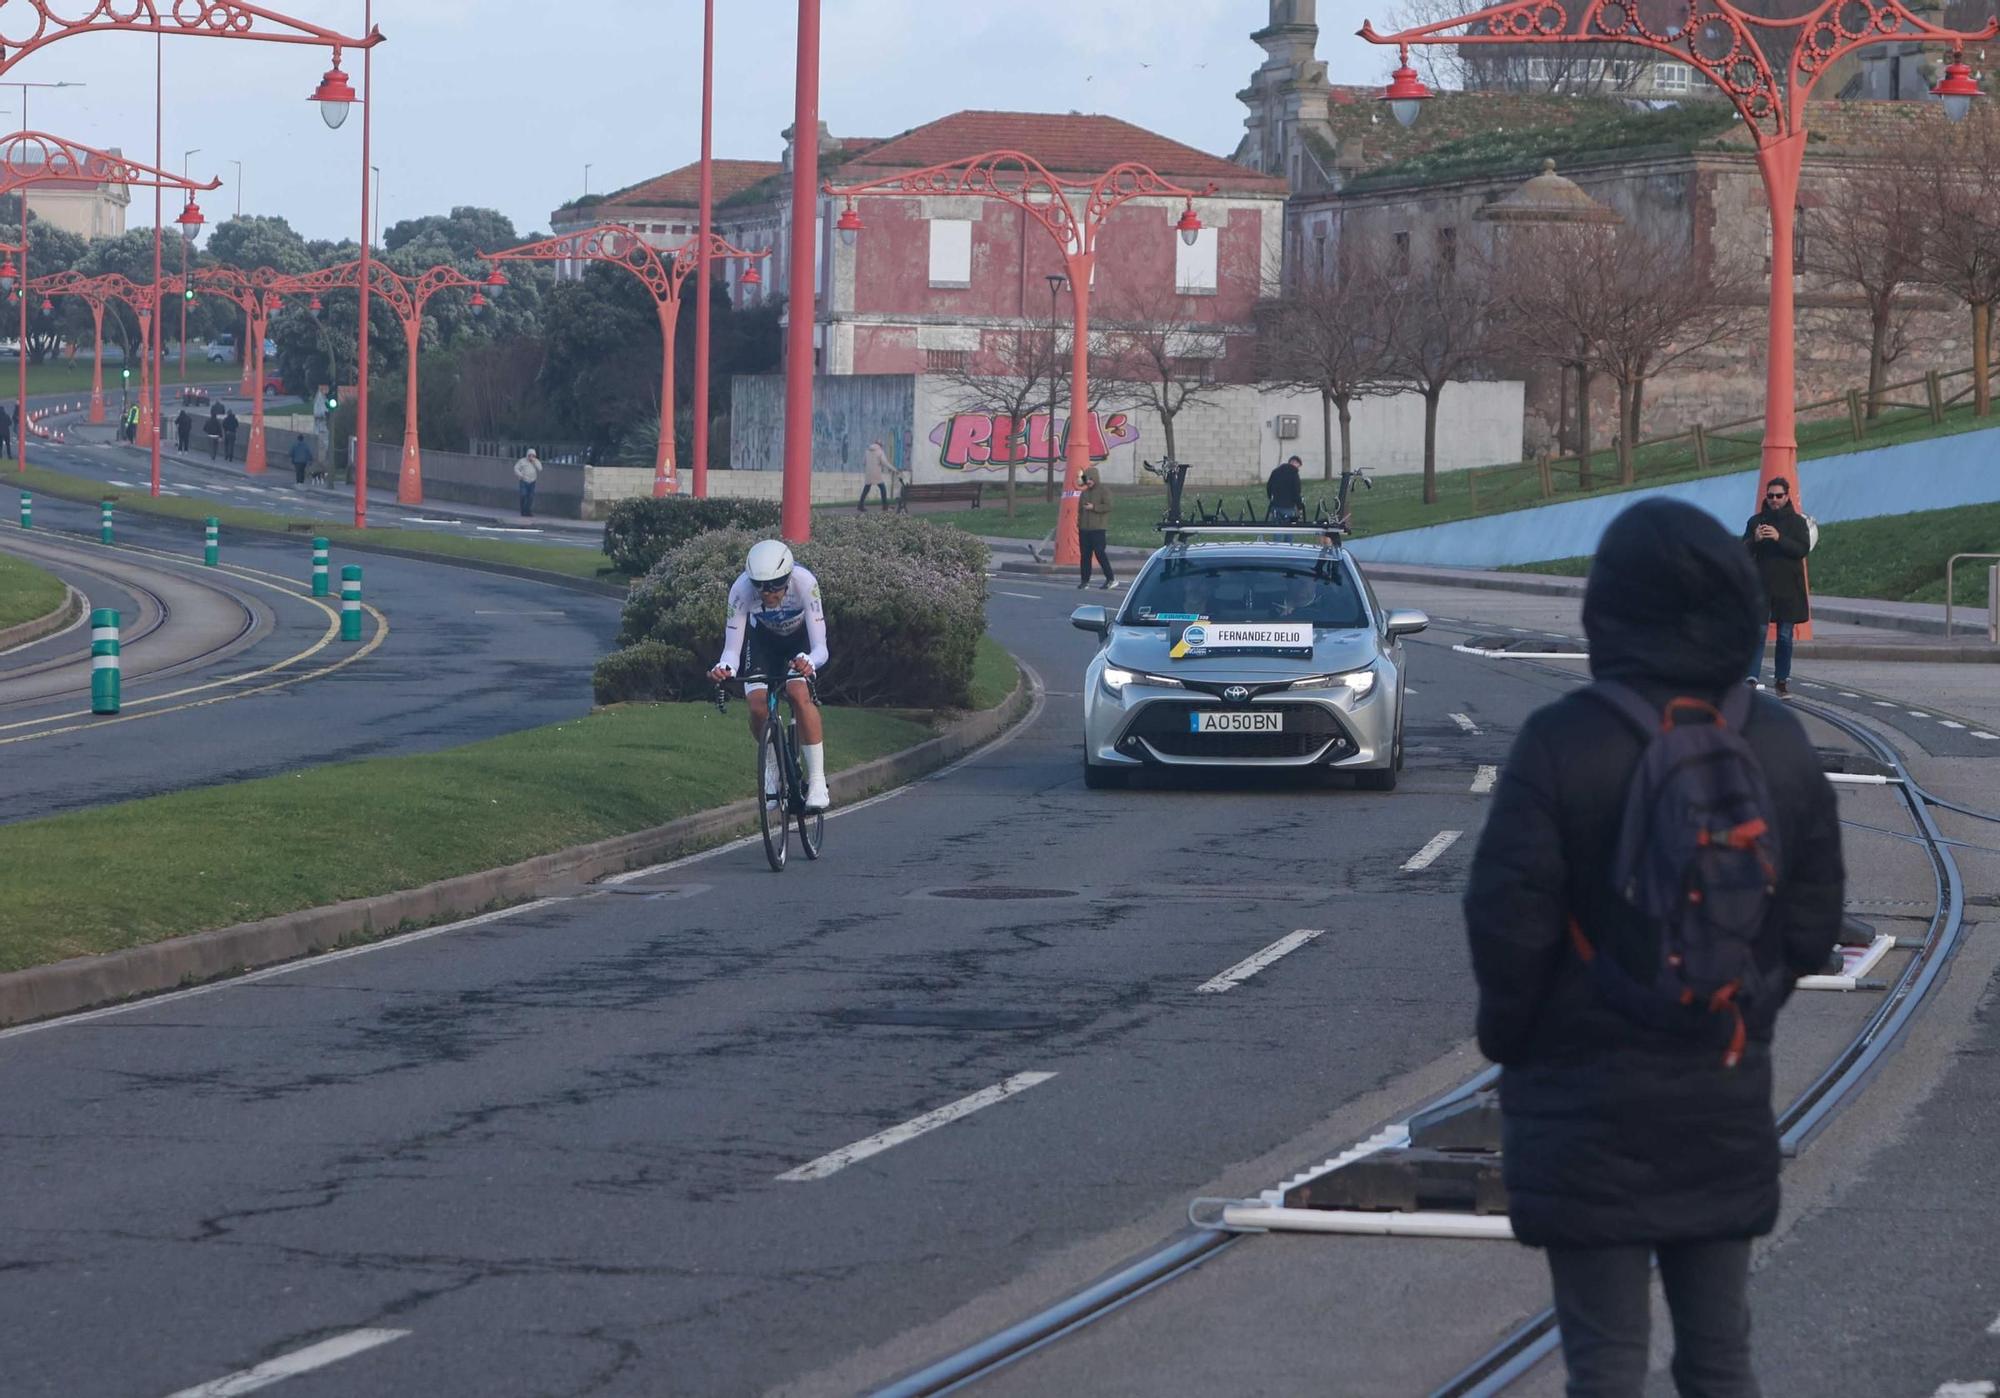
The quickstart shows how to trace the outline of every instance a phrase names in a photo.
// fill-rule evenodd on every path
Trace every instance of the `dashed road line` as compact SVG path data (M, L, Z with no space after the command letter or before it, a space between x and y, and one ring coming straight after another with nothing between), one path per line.
M996 590L999 595L1026 600L1043 600L1038 595L1002 590Z
M1996 1392L1996 1386L1993 1381L1949 1381L1938 1386L1932 1398L1988 1398Z
M1929 719L1931 716L1925 712L1913 710L1905 710L1909 717L1923 719Z
M1965 724L1951 720L1937 720L1941 725L1950 729L1959 730L1963 731L1966 727Z
M844 1147L777 1176L777 1181L802 1182L823 1179L859 1161L880 1153L1047 1081L1057 1075L1051 1072L1024 1072L890 1129Z
M1840 691L1840 697L1853 699L1861 697L1854 692Z
M1998 1317L1986 1328L1986 1332L1989 1336L2000 1338L2000 1317Z
M1196 988L1198 993L1222 993L1245 981L1281 958L1323 934L1324 929L1305 929L1292 932L1250 957L1240 962Z
M1478 767L1469 790L1473 794L1486 794L1493 790L1497 777L1497 765L1482 765Z
M1896 707L1892 702L1880 700L1872 700L1871 704L1877 707L1892 708Z
M289 1378L313 1371L407 1336L411 1331L396 1329L360 1329L336 1337L210 1382L178 1391L168 1398L235 1398Z
M1454 712L1450 714L1451 719L1468 735L1479 735L1481 730L1467 714Z
M1992 733L1981 730L1972 730L1969 735L1976 739L1990 741L2000 741L2000 735L1996 735Z
M1427 844L1400 867L1402 872L1416 872L1428 867L1458 840L1464 832L1455 830L1446 830L1431 839Z

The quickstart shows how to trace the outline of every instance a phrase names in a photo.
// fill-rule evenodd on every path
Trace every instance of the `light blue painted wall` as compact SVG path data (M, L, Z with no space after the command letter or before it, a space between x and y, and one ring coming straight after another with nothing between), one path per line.
M1598 539L1615 516L1639 499L1657 495L1684 500L1709 512L1733 532L1740 531L1754 509L1757 472L1749 471L1656 488L1626 492L1356 540L1350 550L1365 561L1469 567L1491 567L1594 554ZM1821 524L2000 501L2000 429L1991 429L1804 462L1803 505Z

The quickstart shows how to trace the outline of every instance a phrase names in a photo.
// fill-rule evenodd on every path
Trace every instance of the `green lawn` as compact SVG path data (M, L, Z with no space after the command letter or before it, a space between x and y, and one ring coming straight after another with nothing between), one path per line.
M72 360L56 360L28 366L28 390L30 394L88 393L92 380L92 362L87 352ZM163 384L236 382L239 376L235 364L208 364L191 345L185 380L181 375L176 354L168 353L163 364ZM0 361L0 397L11 397L18 384L18 360ZM108 402L117 403L121 384L119 363L107 360L103 373L104 389ZM130 385L132 393L137 393L140 366L135 360Z
M973 709L978 710L990 709L1001 703L1014 688L1020 673L1012 657L991 636L981 636L976 654L971 688Z
M61 605L65 594L64 586L56 577L24 561L0 552L0 631L47 615Z
M1943 602L1946 562L1954 553L2000 552L2000 504L1987 504L1824 525L1810 560L1809 575L1813 590L1822 595L1914 602ZM1965 560L1956 571L1954 604L1981 607L1986 603L1986 562ZM1523 565L1506 570L1568 576L1585 576L1590 559L1569 558Z
M363 543L446 557L534 569L571 577L623 582L624 576L613 571L601 553L582 548L384 528L363 531L322 520L287 516L183 497L153 497L142 492L121 491L78 477L31 466L25 473L7 473L5 479L31 491L90 504L108 497L116 499L116 509L196 522L215 516L225 526L325 536L334 545Z
M751 795L754 753L740 704L724 717L707 703L624 707L435 754L333 765L0 827L0 972L421 885L638 830ZM843 769L916 744L932 732L920 715L830 709L826 712L830 766Z

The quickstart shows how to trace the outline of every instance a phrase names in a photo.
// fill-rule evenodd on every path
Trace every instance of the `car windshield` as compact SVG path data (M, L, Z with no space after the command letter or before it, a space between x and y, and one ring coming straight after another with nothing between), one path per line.
M1346 569L1329 557L1316 560L1170 558L1148 572L1135 586L1119 619L1123 625L1164 626L1196 619L1228 623L1308 622L1321 629L1353 629L1369 625L1364 602Z

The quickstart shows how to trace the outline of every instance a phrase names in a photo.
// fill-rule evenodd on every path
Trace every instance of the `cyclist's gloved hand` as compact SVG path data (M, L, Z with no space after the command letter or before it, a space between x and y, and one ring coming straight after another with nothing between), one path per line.
M709 678L718 682L728 680L734 674L730 666L720 665L709 671Z
M802 655L794 658L791 663L791 669L797 674L803 677L810 677L814 672L814 668L809 658Z

